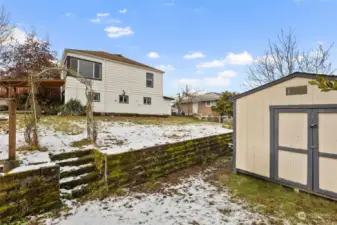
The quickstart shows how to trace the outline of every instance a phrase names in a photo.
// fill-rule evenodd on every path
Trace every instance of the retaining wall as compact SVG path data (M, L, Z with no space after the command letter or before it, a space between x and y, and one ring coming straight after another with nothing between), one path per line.
M221 156L223 156L231 154L228 143L232 142L232 133L224 134L196 139L175 143L162 145L134 151L113 155L106 156L107 162L107 182L110 188L116 188L135 184L145 182L190 166L203 163Z
M7 174L0 176L0 224L1 224L14 219L19 219L26 215L33 213L39 213L47 211L56 206L60 205L59 190L59 166L51 166L47 167L41 168L15 173Z

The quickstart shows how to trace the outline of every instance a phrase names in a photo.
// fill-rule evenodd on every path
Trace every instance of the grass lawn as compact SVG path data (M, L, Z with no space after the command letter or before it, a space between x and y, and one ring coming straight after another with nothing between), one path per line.
M221 185L228 187L231 191L233 200L245 200L251 209L268 216L286 220L293 224L322 224L326 225L331 224L337 224L337 202L332 201L306 193L301 192L299 193L290 188L253 178L248 176L242 175L231 174L230 169L222 173L218 173L217 178ZM279 221L271 224L284 224Z

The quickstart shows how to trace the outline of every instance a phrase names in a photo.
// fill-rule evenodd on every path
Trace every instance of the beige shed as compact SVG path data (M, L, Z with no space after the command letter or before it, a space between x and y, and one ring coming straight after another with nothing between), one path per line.
M316 86L310 85L308 81L315 79L317 75L297 72L234 97L234 147L233 168L234 172L250 175L327 197L337 199L337 91L323 92ZM335 76L325 76L330 79L337 79Z

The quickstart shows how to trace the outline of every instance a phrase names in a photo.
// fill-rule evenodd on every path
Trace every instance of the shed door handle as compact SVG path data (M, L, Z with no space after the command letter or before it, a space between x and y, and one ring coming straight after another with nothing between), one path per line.
M317 124L312 124L311 123L310 128L317 128Z

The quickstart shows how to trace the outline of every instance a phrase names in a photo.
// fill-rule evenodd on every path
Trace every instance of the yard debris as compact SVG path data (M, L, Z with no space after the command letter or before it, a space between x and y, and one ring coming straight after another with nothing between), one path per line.
M306 214L303 212L299 212L297 215L298 218L303 221L306 220Z

